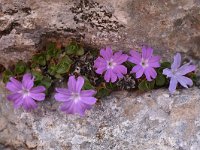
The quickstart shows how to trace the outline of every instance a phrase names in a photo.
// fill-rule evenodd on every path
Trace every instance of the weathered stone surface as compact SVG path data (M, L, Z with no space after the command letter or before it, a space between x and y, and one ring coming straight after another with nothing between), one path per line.
M112 149L119 150L123 149L130 150L136 149L141 150L147 149L152 150L198 150L200 146L200 89L194 87L187 90L179 90L171 97L166 89L161 89L156 91L144 93L133 92L131 93L123 91L114 93L110 96L99 101L91 111L87 112L86 116L82 118L78 116L65 115L57 110L59 104L52 99L48 99L41 103L39 109L30 113L25 112L22 110L13 110L11 103L5 100L5 91L1 94L0 103L0 144L2 144L8 148L20 150L20 149L57 150L93 150ZM2 87L0 91L4 90Z
M200 44L200 0L181 0L177 1L173 0L153 0L149 1L143 0L93 0L42 0L0 0L0 62L7 66L7 62L15 61L18 59L29 59L34 52L41 49L41 44L48 39L53 37L57 40L64 38L65 40L70 37L74 37L80 39L87 44L94 45L98 47L109 45L117 50L121 49L127 51L131 48L137 48L144 44L152 46L158 53L167 54L177 51L181 52L185 52L189 55L195 56L198 60L200 57L200 52L199 48ZM168 55L164 55L163 56L168 57Z
M8 65L11 62L15 62L19 59L28 60L37 50L41 50L46 41L51 40L56 40L64 42L71 38L75 38L82 41L87 44L95 46L99 48L107 45L111 46L116 50L123 50L127 51L132 48L138 48L145 44L151 46L160 54L165 58L172 58L172 54L176 52L183 52L187 58L193 59L196 65L200 66L200 0L150 0L152 1L141 0L73 0L0 0L0 64ZM63 114L57 110L59 104L52 99L48 99L40 103L38 110L28 113L21 110L13 110L11 103L5 100L6 92L1 83L0 90L0 149L13 150L11 149L24 150L28 149L49 150L75 150L82 149L86 150L119 149L131 150L133 149L142 150L146 149L157 150L199 150L200 144L200 89L194 87L187 90L180 90L173 96L169 95L167 89L162 89L142 94L137 92L131 93L123 91L114 93L109 97L99 101L92 111L88 112L85 118Z

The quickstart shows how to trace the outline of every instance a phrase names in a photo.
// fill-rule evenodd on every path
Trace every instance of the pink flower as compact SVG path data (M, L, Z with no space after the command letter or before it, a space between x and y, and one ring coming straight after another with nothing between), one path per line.
M137 65L133 67L131 73L136 73L136 78L140 78L144 73L145 75L147 80L150 81L151 81L156 78L157 74L154 68L156 68L160 67L160 56L153 56L153 49L151 48L147 48L143 47L142 50L142 57L141 54L133 50L130 51L131 56L127 60Z
M183 87L188 88L188 85L191 86L193 85L193 81L190 78L183 76L193 71L195 71L196 67L195 65L190 65L190 63L184 64L186 65L181 66L181 57L180 53L177 53L174 57L174 61L172 65L171 64L171 69L166 68L166 69L163 70L163 74L170 78L171 78L170 81L169 89L170 93L174 93L176 89L178 83L180 83Z
M14 108L18 108L21 106L23 106L25 110L28 110L35 109L37 106L36 102L34 100L38 101L42 101L45 99L45 95L43 92L46 90L45 87L41 86L33 87L34 85L34 77L30 76L32 75L28 73L23 76L22 82L19 81L12 77L11 76L10 80L11 81L6 84L6 88L10 91L11 91L11 94L7 96L7 98L8 100L13 102L14 104Z
M55 95L55 99L60 102L64 102L63 103L60 108L61 110L69 114L78 114L82 116L84 115L86 110L89 109L91 109L93 104L95 104L97 99L92 96L97 92L93 90L81 90L84 84L84 78L82 77L78 77L77 81L75 78L75 76L70 76L69 79L68 84L68 88L56 88L57 93Z
M96 73L99 74L104 74L104 78L106 82L114 82L118 79L123 78L124 75L127 74L127 68L121 64L128 60L128 55L124 54L122 54L122 51L117 52L113 54L113 53L112 49L107 47L106 49L102 49L101 48L100 53L102 57L98 57L94 62L94 67L97 68Z

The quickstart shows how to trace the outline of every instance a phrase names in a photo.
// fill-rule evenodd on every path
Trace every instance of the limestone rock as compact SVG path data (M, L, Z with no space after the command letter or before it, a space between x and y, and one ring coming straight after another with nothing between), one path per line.
M110 46L115 50L121 50L128 51L133 48L136 49L144 45L152 46L156 52L169 60L175 52L180 52L184 53L184 58L192 59L200 67L200 16L199 12L200 8L200 0L152 0L150 1L142 0L46 0L0 0L0 63L6 66L20 59L27 60L37 51L42 49L46 42L50 40L62 42L66 42L72 38L80 40L87 45L98 47ZM82 118L78 116L67 115L58 111L59 104L52 98L47 99L39 104L38 109L33 112L28 113L20 109L15 111L10 103L6 99L6 91L3 84L0 82L0 149L11 150L15 149L20 150L34 149L41 150L94 150L110 149L119 150L130 150L134 149L141 150L147 149L154 150L199 150L200 144L200 89L196 87L186 90L178 90L173 96L169 95L167 88L144 93L135 92L131 93L124 91L116 92L104 99L100 100L91 111L87 112L86 116Z
M200 146L200 89L194 87L187 90L179 90L171 97L166 89L162 89L155 91L145 93L120 91L114 93L110 96L99 101L91 111L87 112L85 117L74 116L64 114L58 111L59 104L52 99L47 99L39 104L39 108L33 112L28 113L22 110L13 110L11 103L5 99L6 90L1 96L0 103L0 122L1 126L0 131L0 144L2 144L8 148L20 150L21 149L27 149L48 150L52 149L63 150L89 150L93 149L97 150L108 149L116 150L125 149L130 150L134 149L141 150L147 149L154 150L176 150L180 149L187 150L198 150ZM2 87L0 91L5 90Z
M168 58L167 54L179 51L180 52L184 52L199 59L200 55L199 45L200 41L200 16L199 12L200 8L200 0L181 0L177 1L173 0L153 0L149 1L143 0L93 0L50 0L46 1L36 0L0 0L0 63L5 65L9 62L15 62L19 59L25 60L30 59L34 52L42 49L42 45L49 39L59 40L62 39L66 40L70 38L76 38L89 45L94 45L98 48L108 45L112 46L116 50L122 50L127 51L133 48L138 48L142 45L149 45L158 51L156 52L162 54Z

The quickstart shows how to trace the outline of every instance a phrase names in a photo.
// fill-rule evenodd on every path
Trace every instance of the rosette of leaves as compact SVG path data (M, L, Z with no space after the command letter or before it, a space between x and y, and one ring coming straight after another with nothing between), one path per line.
M16 78L20 78L25 72L31 71L30 70L27 64L24 62L20 60L20 61L17 62L16 65L13 65L9 67L9 68L5 70L5 68L2 74L3 81L4 83L8 82L10 77L13 76L18 77Z
M171 67L171 63L169 62L162 62L160 68L159 68L155 71L157 71L157 76L155 80L156 84L157 87L161 87L167 85L169 82L165 76L163 74L163 70L167 68L170 68Z
M65 50L68 55L80 56L84 55L84 50L82 46L76 42L72 41L70 44L65 47Z
M49 65L48 68L48 70L49 74L57 78L60 78L65 74L69 73L71 65L72 65L73 61L66 55L63 56L59 59L56 61L52 60Z
M67 73L68 75L72 62L72 61L66 53L64 52L59 48L57 48L56 43L51 43L47 45L46 50L35 55L32 60L32 72L35 77L36 75L36 84L39 85L44 85L47 89L51 87L52 84L56 81L57 81L56 78L63 78Z

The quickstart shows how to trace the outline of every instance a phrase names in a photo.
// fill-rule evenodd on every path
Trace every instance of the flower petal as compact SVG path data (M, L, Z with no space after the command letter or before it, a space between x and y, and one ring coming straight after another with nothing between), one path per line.
M125 62L126 60L127 62L128 56L129 55L123 54L122 55L122 51L118 51L120 52L116 52L112 58L113 58L113 61L120 65L121 64Z
M137 65L133 67L131 71L131 73L135 73L139 71L141 68L142 70L142 66L141 65Z
M107 62L106 60L101 57L98 57L94 62L94 67L97 68L102 68L102 67L106 68Z
M43 86L36 86L38 87L34 87L29 91L32 93L41 93L45 91L47 89Z
M160 56L152 56L149 60L148 62L150 66L156 68L160 67Z
M71 91L75 91L76 89L76 81L75 76L70 76L68 82L68 89Z
M127 68L126 67L122 65L120 65L116 66L113 70L113 71L117 76L118 78L122 78L123 76L123 75L127 74Z
M144 47L142 49L142 57L143 59L147 59L151 57L153 53L153 49L149 47L148 48Z
M12 77L11 76L10 80L18 89L22 89L22 83L14 78Z
M108 69L105 73L104 78L106 82L109 82L111 78L111 69Z
M140 54L134 50L131 50L130 52L131 56L128 58L128 62L129 61L135 64L140 64L142 59Z
M25 88L29 90L33 87L34 83L34 79L30 73L28 73L24 75L22 80L22 84L24 87Z
M148 68L144 70L144 75L145 73L146 78L148 81L152 81L149 69Z
M69 114L73 114L74 113L73 109L74 103L71 101L67 101L65 102L60 106L60 110L65 112Z
M25 110L28 110L26 111L31 110L37 108L37 104L36 103L32 98L27 96L27 97L24 98L23 106Z
M100 55L106 60L110 60L111 56L112 58L113 53L111 48L107 47L106 49L101 49L100 51Z
M171 66L172 69L175 70L179 68L181 64L181 57L180 53L177 53L174 57L174 61L172 65Z
M149 69L148 67L150 75L154 80L156 78L157 74L157 73L154 68L149 67Z
M84 104L92 105L96 103L97 99L93 97L82 97L81 100L81 102L86 103Z
M67 95L60 93L56 93L54 96L54 97L56 100L57 101L63 102L68 101L72 100L71 99L69 95Z
M94 90L82 90L80 94L82 98L83 97L90 97L94 95L95 93L96 95L96 91Z
M22 94L18 93L14 93L9 95L8 94L7 99L10 101L15 101L20 98L22 98Z
M7 89L12 92L17 92L21 90L21 88L19 88L12 82L8 82L6 85L6 89Z
M111 72L111 82L113 83L117 80L117 76L112 70Z
M96 69L98 70L94 71L98 74L103 74L104 71L106 71L106 67L100 67Z
M193 85L193 81L189 78L184 76L178 76L177 79L178 81L183 87L188 88L188 86L186 85L192 86Z
M81 103L81 104L85 111L91 109L92 107L92 105L89 105L85 103Z
M77 103L71 102L65 102L62 106L61 104L60 110L65 112L69 114L78 114L82 116L84 115L84 113L85 109L81 106L81 102Z
M170 80L170 82L169 89L170 93L174 93L176 89L177 85L178 82L176 78L172 77Z
M166 75L168 77L173 77L175 75L173 75L171 70L167 68L163 70L163 75Z
M39 101L43 101L45 98L45 94L43 93L30 93L30 97L35 100Z
M56 91L59 93L67 95L70 95L71 92L66 88L56 88Z
M22 104L23 106L24 100L24 98L22 96L21 94L21 96L17 98L14 102L14 108L16 109L20 107Z
M131 73L136 73L136 78L139 78L143 75L144 71L143 67L141 65L137 65L133 67L131 71Z
M80 92L84 84L84 78L79 76L76 83L76 92Z
M189 65L189 63L188 63L184 65L178 69L178 74L183 75L185 75L191 72L196 70L196 66L194 65Z
M75 105L73 109L74 110L74 114L79 114L80 116L84 116L85 112L86 109L84 105L81 105L81 102L74 104Z

